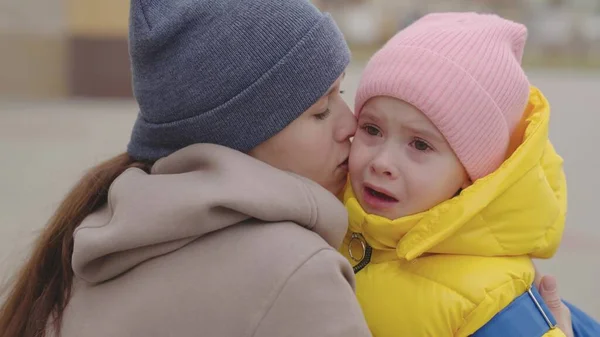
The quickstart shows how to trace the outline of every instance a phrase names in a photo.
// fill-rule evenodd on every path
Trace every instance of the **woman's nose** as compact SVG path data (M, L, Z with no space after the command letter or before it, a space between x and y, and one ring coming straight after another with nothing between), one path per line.
M356 131L357 127L357 123L356 119L354 115L347 105L344 102L344 109L340 113L340 117L338 121L339 125L336 131L335 137L337 142L343 142L348 140L353 137Z

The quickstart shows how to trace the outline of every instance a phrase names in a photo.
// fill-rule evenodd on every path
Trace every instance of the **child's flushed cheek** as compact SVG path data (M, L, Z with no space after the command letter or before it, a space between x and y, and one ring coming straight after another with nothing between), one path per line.
M360 113L357 131L352 145L350 157L350 181L359 201L365 210L369 200L374 201L367 195L362 198L360 193L364 193L365 187L374 186L389 193L397 202L383 203L372 208L373 213L393 219L423 212L453 197L468 180L465 170L442 134L422 112L413 106L401 100L392 97L380 96L368 101Z
M469 180L460 162L452 160L438 160L433 163L429 163L421 165L420 169L415 171L410 174L410 178L407 178L408 192L409 197L407 201L407 215L423 212L428 210L445 201L455 197L458 191L468 185Z
M433 155L412 150L408 148L400 149L388 153L387 159L394 162L394 166L397 170L395 179L388 179L380 176L376 176L370 168L374 157L372 148L359 141L352 145L350 160L350 177L352 185L359 201L365 210L372 214L383 216L390 219L395 219L419 213L426 211L443 202L454 197L461 188L468 186L468 178L460 162L452 155ZM399 201L386 209L379 209L369 208L360 197L366 183L382 187L389 191Z
M360 140L355 138L351 146L350 154L349 159L349 173L351 178L354 177L362 176L361 172L367 164L368 160L368 148Z

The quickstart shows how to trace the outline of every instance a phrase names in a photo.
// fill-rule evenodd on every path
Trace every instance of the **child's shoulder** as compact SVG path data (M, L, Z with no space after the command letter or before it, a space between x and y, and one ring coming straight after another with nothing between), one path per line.
M535 271L529 257L489 257L431 254L409 261L397 260L372 264L357 274L357 295L368 321L382 336L407 335L421 336L426 335L442 336L453 335L467 336L475 331L492 318L498 311L527 290L533 280Z
M488 257L459 255L429 254L411 261L391 261L387 263L371 265L365 276L370 282L381 283L377 286L388 285L395 288L395 284L402 284L407 286L406 291L411 291L417 288L425 290L441 289L460 295L463 299L476 305L484 301L490 296L503 296L514 297L525 291L533 282L535 271L530 258L526 256L504 257ZM356 277L361 280L361 272Z
M429 274L429 278L449 287L460 289L465 288L464 294L470 287L474 292L479 288L492 289L505 283L513 281L517 279L525 282L533 281L534 273L533 265L530 258L526 256L504 257L494 257L459 255L432 254L416 259L406 265L407 271L415 274L424 273Z

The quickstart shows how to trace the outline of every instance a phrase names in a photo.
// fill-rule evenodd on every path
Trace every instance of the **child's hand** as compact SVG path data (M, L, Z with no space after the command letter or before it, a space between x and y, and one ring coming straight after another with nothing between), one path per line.
M534 283L538 289L544 301L557 321L558 327L564 332L567 337L574 337L573 327L572 326L571 313L568 307L563 303L558 291L557 282L555 277L549 275L547 276L542 275L536 267L536 273Z

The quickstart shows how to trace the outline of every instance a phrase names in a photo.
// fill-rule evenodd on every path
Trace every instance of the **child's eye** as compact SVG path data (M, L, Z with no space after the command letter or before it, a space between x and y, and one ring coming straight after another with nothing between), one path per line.
M415 138L411 143L411 147L412 145L416 150L420 151L425 152L432 149L432 148L428 143L423 140L419 138Z
M344 94L345 92L345 90L340 90L339 92L340 94Z
M381 134L380 130L374 126L372 125L367 124L362 126L362 129L368 133L369 135L376 136L380 136Z
M330 114L331 113L330 109L328 109L323 112L318 114L313 115L319 120L323 120L327 118Z

